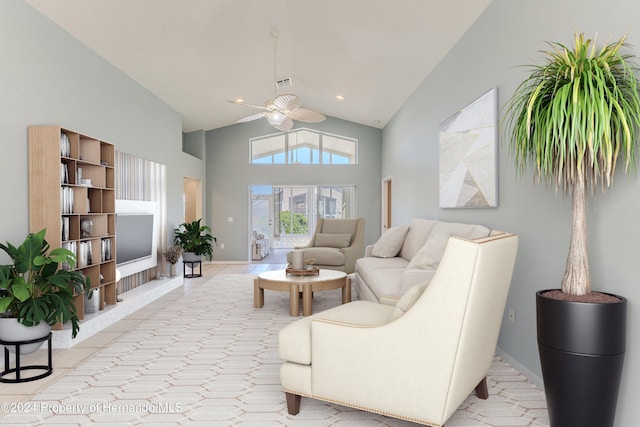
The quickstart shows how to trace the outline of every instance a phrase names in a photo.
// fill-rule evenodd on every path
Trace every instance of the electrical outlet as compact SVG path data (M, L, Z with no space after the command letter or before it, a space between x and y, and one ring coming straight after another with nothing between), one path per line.
M220 246L221 249L224 249L224 243L221 243Z
M515 311L513 308L508 308L508 319L510 323L515 324L516 320L516 316Z

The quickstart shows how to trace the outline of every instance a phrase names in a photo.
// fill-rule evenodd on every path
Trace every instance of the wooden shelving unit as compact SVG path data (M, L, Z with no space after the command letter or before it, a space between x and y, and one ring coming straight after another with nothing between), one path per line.
M115 235L116 225L114 180L115 150L113 144L58 126L30 126L28 130L29 158L29 225L31 233L46 228L46 238L52 248L63 247L71 250L76 254L78 262L75 268L90 278L92 289L100 290L94 293L94 298L98 297L98 309L103 310L105 305L116 304L116 244ZM89 299L92 305L85 307L85 297L76 294L75 303L79 319L84 319L85 309L89 310L96 303Z

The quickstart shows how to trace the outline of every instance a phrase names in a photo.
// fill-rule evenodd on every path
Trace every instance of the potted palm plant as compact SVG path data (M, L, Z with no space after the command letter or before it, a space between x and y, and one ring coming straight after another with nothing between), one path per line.
M586 210L588 193L611 186L617 165L623 164L625 172L634 170L638 146L638 126L640 122L640 101L634 56L622 52L627 46L625 37L597 48L596 41L576 33L573 48L557 43L549 43L551 50L544 52L546 62L532 66L532 73L519 85L507 106L505 123L509 128L509 146L519 172L532 165L538 181L553 185L572 197L573 219L569 252L560 289L540 290L536 295L538 343L551 426L613 426L625 349L626 321L626 299L618 295L592 291L587 246L587 225Z
M211 235L211 231L210 227L201 224L201 218L188 223L184 223L174 230L174 244L178 245L183 248L183 261L200 261L205 254L211 261L213 254L213 246L217 244L217 239Z
M91 298L90 280L79 272L71 270L75 266L76 258L72 252L62 248L51 249L45 238L46 229L36 233L30 233L21 244L17 247L8 242L4 244L0 243L0 247L11 259L12 263L0 266L0 338L6 341L15 341L39 338L48 335L51 326L59 322L72 322L72 337L75 338L79 330L78 318L73 296L86 292ZM21 347L21 355L39 348L40 343L29 348ZM69 266L69 270L61 269L61 265Z

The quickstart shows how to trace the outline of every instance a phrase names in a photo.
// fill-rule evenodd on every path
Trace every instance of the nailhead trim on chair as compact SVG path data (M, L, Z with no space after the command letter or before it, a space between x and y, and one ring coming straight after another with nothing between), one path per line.
M283 389L285 392L305 397L323 401L340 405L381 415L399 419L425 425L431 427L442 427L443 424L434 423L409 417L399 415L366 407L347 403L337 400L322 397L318 396L314 396L303 393L297 391L293 391L288 389Z

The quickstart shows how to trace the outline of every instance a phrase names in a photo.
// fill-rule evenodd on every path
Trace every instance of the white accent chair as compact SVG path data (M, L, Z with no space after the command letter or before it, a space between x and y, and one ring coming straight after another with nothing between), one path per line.
M442 426L474 389L480 398L488 398L486 377L493 360L517 251L518 239L515 234L495 232L492 236L470 240L451 236L431 283L413 286L394 306L366 301L355 301L299 320L282 329L279 334L279 354L285 361L281 368L281 381L286 397L289 414L294 415L300 411L301 396L308 397L432 426Z

